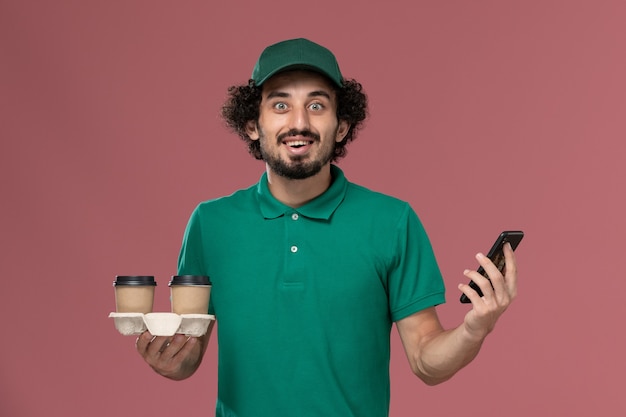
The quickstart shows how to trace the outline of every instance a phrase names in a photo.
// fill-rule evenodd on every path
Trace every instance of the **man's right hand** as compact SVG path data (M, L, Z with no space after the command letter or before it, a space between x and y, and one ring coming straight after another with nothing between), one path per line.
M136 345L137 350L146 362L159 374L174 380L182 380L191 376L198 369L207 347L209 338L214 322L211 322L206 334L200 337L191 337L180 334L177 334L171 337L167 336L154 336L147 330L137 338Z

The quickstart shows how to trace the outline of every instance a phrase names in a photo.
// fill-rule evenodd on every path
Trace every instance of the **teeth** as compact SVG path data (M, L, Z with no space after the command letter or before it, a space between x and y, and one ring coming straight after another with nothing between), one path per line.
M304 146L309 144L309 142L308 141L304 141L301 140L297 141L289 141L285 143L289 146Z

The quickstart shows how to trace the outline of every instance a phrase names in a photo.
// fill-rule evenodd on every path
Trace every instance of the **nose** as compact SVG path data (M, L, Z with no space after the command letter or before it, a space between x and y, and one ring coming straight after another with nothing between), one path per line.
M290 113L289 129L293 129L301 131L310 130L309 119L309 115L307 109L302 107L294 107Z

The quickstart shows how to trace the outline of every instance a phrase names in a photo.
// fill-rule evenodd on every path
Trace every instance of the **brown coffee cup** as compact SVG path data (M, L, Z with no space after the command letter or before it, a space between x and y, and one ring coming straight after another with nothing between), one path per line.
M117 276L113 284L115 289L116 311L119 313L141 313L146 314L152 312L154 300L154 296L156 283L153 276Z
M171 295L171 308L173 313L180 314L208 314L208 310L211 290L211 282L208 276L190 275L174 275L169 283Z

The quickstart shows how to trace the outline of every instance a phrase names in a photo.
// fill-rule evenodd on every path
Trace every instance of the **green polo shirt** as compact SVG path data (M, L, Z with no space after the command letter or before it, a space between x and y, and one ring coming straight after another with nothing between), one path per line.
M407 203L348 182L340 169L332 165L333 182L327 191L306 205L293 209L277 201L270 193L265 173L256 185L222 198L201 203L192 214L186 230L179 258L179 274L208 274L213 284L210 311L216 315L219 348L217 417L270 417L339 416L380 417L388 415L390 390L389 375L391 323L418 311L444 302L444 285L428 238L416 214Z

